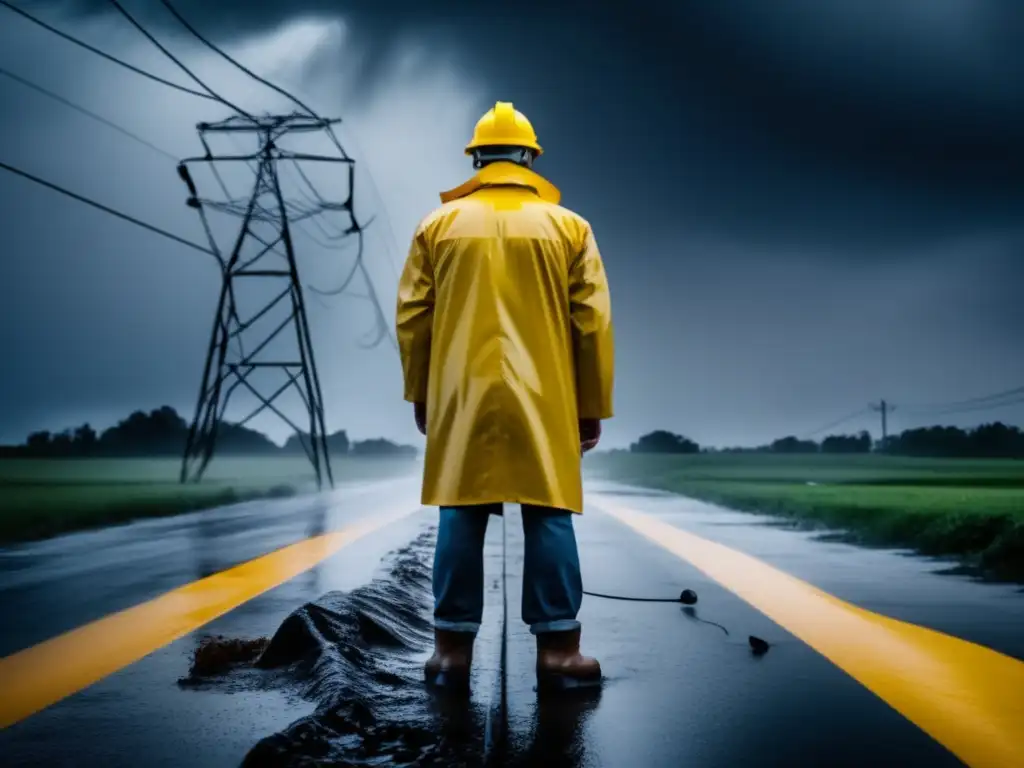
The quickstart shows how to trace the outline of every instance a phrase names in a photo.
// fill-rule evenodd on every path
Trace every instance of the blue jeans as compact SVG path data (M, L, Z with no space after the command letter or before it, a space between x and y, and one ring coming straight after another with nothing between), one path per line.
M525 540L525 551L522 602L522 618L533 634L574 630L582 626L576 619L582 600L582 584L579 559L571 512L523 504L522 511ZM488 521L492 513L501 513L501 504L460 507L442 507L433 567L434 618L437 629L477 633L482 619L484 596L484 569L483 546Z

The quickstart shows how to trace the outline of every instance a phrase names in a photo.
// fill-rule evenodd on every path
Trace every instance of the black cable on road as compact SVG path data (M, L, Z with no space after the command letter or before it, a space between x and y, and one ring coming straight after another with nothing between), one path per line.
M20 15L27 20L66 40L107 60L146 78L166 86L193 96L214 101L218 100L212 95L191 89L160 77L109 54L44 22L31 14L5 0L0 0L0 5Z
M698 602L697 594L692 589L686 589L676 598L652 598L612 595L582 590L583 594L588 596L606 599L631 602L668 603L679 603L687 606L684 610L689 617L699 622L714 626L722 630L726 636L730 635L728 629L719 623L698 617L691 606Z
M156 152L176 162L180 159L173 154L161 148L112 121L82 106L75 103L60 95L9 71L0 66L0 74L9 78L103 124L111 128Z
M694 593L691 601L689 601L682 596L691 591L687 589L680 597L674 598L656 598L634 597L610 595L583 590L583 594L594 597L616 600L634 602L680 603L685 604L692 604L696 602L696 596Z
M14 174L22 177L81 202L167 238L193 249L216 257L216 253L210 249L117 210L88 198L1 161L0 168Z

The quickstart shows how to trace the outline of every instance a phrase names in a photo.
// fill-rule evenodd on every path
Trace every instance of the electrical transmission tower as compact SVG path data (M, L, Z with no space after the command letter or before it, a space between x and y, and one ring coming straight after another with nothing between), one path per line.
M359 233L361 254L361 228L354 217L354 161L341 150L341 156L325 156L282 149L282 140L290 134L328 132L338 120L293 114L267 117L235 116L218 123L201 123L197 127L206 155L182 160L177 171L189 190L188 206L196 209L222 267L222 282L198 398L182 462L180 482L199 481L213 456L220 432L225 430L224 414L233 393L240 387L255 399L257 407L235 425L243 425L268 410L292 427L314 469L318 488L333 482L324 417L323 401L296 258L291 225L329 211L347 212L350 223L335 239ZM282 193L280 165L289 163L309 182L299 163L341 163L348 168L348 198L343 202L326 202L312 186L316 199L302 205L289 200ZM247 164L255 175L255 183L248 198L232 198L218 170L218 164ZM206 210L220 211L241 218L242 224L226 257L217 245ZM212 154L207 138L212 134L256 137L258 146L254 153ZM226 199L213 200L200 197L190 167L208 165ZM301 429L278 405L279 400L289 391L296 393L305 410L306 429ZM244 314L239 297L243 290L252 295L257 280L274 287L261 289L257 302ZM286 353L268 351L274 341L288 340ZM263 389L256 379L277 379L277 387Z
M871 409L881 414L881 426L882 438L881 445L883 451L887 447L888 429L888 424L887 417L895 410L895 406L882 399L878 404L870 404Z

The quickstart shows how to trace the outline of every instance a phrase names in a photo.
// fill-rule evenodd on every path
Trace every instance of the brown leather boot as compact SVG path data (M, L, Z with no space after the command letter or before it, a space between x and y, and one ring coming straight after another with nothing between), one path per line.
M581 629L570 631L541 633L537 635L537 668L538 689L566 689L599 687L601 683L601 667L596 659L581 655L580 650Z
M426 684L441 688L468 688L473 646L475 638L473 633L449 631L435 628L435 649L431 658L426 662L424 670Z

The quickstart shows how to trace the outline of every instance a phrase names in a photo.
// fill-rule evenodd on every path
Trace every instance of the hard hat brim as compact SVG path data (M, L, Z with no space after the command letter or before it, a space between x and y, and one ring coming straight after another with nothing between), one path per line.
M543 154L543 150L537 142L524 141L522 137L510 137L506 140L497 139L493 137L489 137L486 141L476 142L472 141L466 146L464 151L466 155L471 155L475 149L488 146L501 146L524 147L531 149L539 156Z

